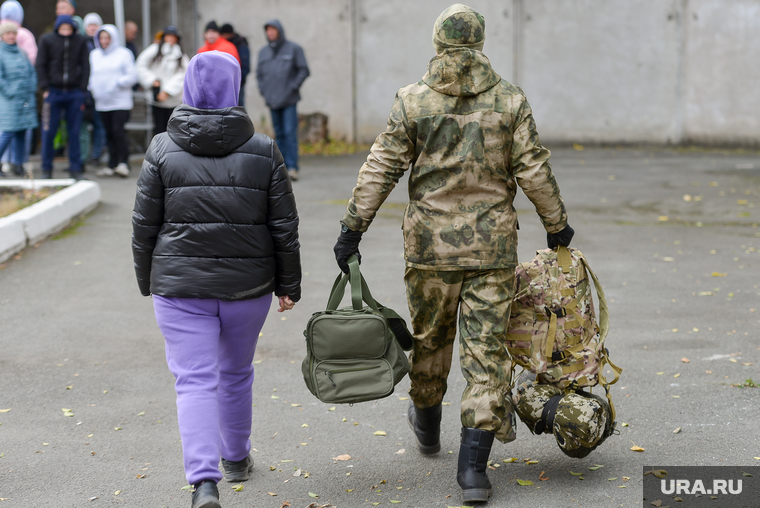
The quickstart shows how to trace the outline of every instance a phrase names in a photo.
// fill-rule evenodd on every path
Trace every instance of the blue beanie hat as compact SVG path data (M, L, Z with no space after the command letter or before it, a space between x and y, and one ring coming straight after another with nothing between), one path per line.
M74 20L72 16L66 15L60 15L56 17L55 26L55 31L57 31L62 24L67 24L71 25L76 32L78 25Z

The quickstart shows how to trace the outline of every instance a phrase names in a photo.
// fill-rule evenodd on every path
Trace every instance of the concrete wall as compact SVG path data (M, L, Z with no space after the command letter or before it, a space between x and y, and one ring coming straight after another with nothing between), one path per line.
M577 0L561 2L554 0L472 0L468 3L486 16L487 38L484 50L499 74L523 88L531 102L544 143L671 143L694 142L760 146L760 95L756 91L760 82L760 2L756 0ZM313 74L302 88L301 112L324 111L329 117L332 136L369 142L384 128L396 90L421 78L433 53L431 38L433 22L450 1L422 0L224 0L195 0L198 14L196 28L198 36L209 19L233 23L237 31L249 38L254 69L257 49L265 43L262 24L273 16L282 20L287 36L303 46ZM259 96L253 75L247 86L248 108L257 127L268 130L269 114Z

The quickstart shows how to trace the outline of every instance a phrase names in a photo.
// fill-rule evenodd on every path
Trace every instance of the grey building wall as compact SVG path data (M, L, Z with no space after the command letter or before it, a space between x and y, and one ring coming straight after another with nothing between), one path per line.
M533 109L543 141L547 143L677 143L688 142L759 146L760 142L760 64L760 2L756 0L471 0L468 4L486 16L487 36L484 52L502 77L524 88ZM431 44L432 26L439 13L452 2L431 0L195 0L197 10L196 33L198 40L206 21L231 22L238 32L250 38L253 69L259 47L265 43L262 24L274 16L282 21L288 37L304 47L312 73L302 89L301 112L324 111L329 117L332 136L369 142L383 130L396 90L421 78L434 51ZM258 95L253 75L247 86L248 109L257 126L268 131L269 113Z

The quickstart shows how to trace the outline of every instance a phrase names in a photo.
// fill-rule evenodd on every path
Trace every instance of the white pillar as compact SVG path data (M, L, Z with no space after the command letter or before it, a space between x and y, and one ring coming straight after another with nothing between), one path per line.
M125 20L123 0L114 0L115 23L117 28L119 32L122 45L126 45L125 36Z
M147 48L152 42L151 17L150 4L150 0L142 0L142 13L143 49Z

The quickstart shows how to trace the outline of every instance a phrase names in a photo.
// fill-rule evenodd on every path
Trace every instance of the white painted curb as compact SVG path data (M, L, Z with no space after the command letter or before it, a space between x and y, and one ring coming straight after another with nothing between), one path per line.
M100 187L96 182L88 181L79 181L41 201L0 220L0 262L4 261L25 248L63 229L76 217L94 209L100 201L102 193ZM72 180L49 180L44 184L51 185L65 185ZM18 182L19 186L29 186Z

